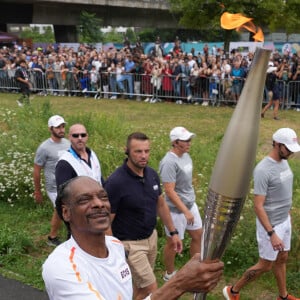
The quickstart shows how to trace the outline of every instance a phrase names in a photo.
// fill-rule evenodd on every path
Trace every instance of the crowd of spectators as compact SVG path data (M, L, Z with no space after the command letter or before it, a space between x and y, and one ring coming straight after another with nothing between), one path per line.
M25 44L21 46L5 47L0 48L0 90L17 90L14 75L19 59L26 59L34 91L43 94L51 94L61 96L83 96L87 97L116 99L121 97L153 103L160 101L167 101L179 104L190 103L206 105L225 104L236 104L253 58L253 53L249 52L246 56L235 50L226 55L223 49L205 46L201 52L196 53L193 47L187 54L182 50L179 39L175 40L173 49L165 54L159 38L150 53L145 53L142 44L138 41L133 47L127 40L122 49L110 48L106 51L80 44L78 48L54 46L50 43L45 49L41 48L32 49ZM281 102L298 108L297 103L300 103L300 54L283 53L274 51L271 56L271 60L276 68L275 72L280 92Z

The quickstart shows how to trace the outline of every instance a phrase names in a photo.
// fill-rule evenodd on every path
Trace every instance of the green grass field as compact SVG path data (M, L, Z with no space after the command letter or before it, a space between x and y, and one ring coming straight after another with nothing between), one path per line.
M42 205L36 205L32 197L33 187L32 175L34 154L38 145L50 135L47 126L47 119L54 114L61 114L68 123L67 127L76 122L84 123L89 133L88 146L94 150L100 159L103 173L106 178L125 159L124 148L127 135L134 131L142 131L152 139L150 166L158 170L158 163L170 146L168 135L170 130L176 126L184 126L197 135L192 144L191 154L194 164L194 184L197 195L197 200L202 216L210 177L218 150L228 123L233 112L233 107L207 107L166 103L153 104L124 100L100 100L72 97L48 97L37 96L33 99L31 105L21 108L16 104L17 94L1 94L0 95L0 132L1 136L0 157L0 216L1 220L0 241L0 273L8 277L14 278L44 290L41 274L41 265L52 249L45 243L50 226L49 222L52 214L52 208L48 200ZM206 299L222 299L222 289L225 284L233 283L246 269L257 261L257 251L255 235L255 218L252 202L252 184L235 233L223 258L225 265L224 279ZM299 297L300 285L300 168L300 156L295 156L289 161L294 173L294 202L292 213L294 227L292 245L287 272L288 290ZM280 127L291 127L300 135L299 113L295 111L280 111L280 121L273 121L272 112L267 111L265 118L261 120L257 153L256 158L257 162L269 153L272 143L272 133ZM242 290L242 299L275 299L277 292L275 280L270 272ZM159 254L157 259L156 272L158 280L162 284L163 265L161 252L164 244L163 226L158 221L159 243ZM185 252L176 260L179 268L188 258L188 239L185 239ZM180 299L192 299L192 295L186 295ZM66 232L62 230L61 235L63 238Z

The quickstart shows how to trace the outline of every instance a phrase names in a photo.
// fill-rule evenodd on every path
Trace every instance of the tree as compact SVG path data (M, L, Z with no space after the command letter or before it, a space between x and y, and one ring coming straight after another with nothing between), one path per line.
M98 43L103 41L103 34L101 30L102 24L102 19L98 18L95 17L96 13L89 13L86 11L82 11L80 17L80 24L78 28L79 40L79 41L83 43L87 43L91 44Z
M41 29L43 29L43 33L40 33L40 29L38 26L34 26L26 29L20 33L20 38L24 39L28 39L32 40L33 43L53 43L55 40L53 31L51 26L45 26Z
M106 43L112 42L113 43L122 43L123 41L123 34L118 32L117 32L115 28L111 28L113 29L109 32L103 34L103 42Z
M127 28L125 35L130 42L133 43L136 41L136 37L135 33L131 28Z
M300 25L300 11L298 5L293 0L289 1L279 0L248 0L236 1L226 0L222 1L204 0L169 0L173 14L177 16L179 20L179 24L187 28L198 29L205 29L214 31L219 30L223 31L224 35L225 50L228 50L229 43L232 35L233 30L222 30L220 24L220 18L223 12L236 13L240 13L253 19L254 24L264 29L274 30L280 28L288 32L296 30L299 31ZM286 17L290 18L288 22L287 21Z
M277 16L276 20L272 20L270 21L270 25L269 27L271 31L280 30L284 29L284 30L287 35L287 39L290 34L295 33L299 33L300 31L300 14L299 5L298 1L292 1L294 0L290 1L285 1L284 9L283 10L281 14Z

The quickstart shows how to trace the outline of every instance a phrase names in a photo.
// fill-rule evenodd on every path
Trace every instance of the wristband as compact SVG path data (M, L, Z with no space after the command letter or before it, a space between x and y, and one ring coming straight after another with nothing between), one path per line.
M169 232L171 236L175 235L176 233L178 236L178 232L179 233L177 229L176 229L173 231Z
M273 234L274 232L275 234L275 230L271 229L273 230L267 232L267 233L270 238Z

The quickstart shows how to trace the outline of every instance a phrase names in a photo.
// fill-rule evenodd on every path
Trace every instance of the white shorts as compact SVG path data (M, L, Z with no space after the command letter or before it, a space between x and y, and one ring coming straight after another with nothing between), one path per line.
M52 203L54 207L56 207L55 202L56 202L57 194L56 192L48 192L47 190L47 194Z
M202 228L202 220L197 206L195 202L190 210L194 217L194 223L192 224L187 224L187 220L184 215L185 214L181 213L170 212L173 223L176 229L178 230L180 239L183 240L184 236L185 230L197 230ZM165 232L168 237L170 237L169 231L168 230L165 225Z
M271 261L275 261L279 252L278 250L274 250L271 243L270 238L267 233L265 229L259 221L260 220L256 219L256 228L257 228L256 232L258 245L259 255L260 258ZM291 225L290 214L287 219L284 222L277 225L273 228L278 236L283 242L284 246L284 251L289 251L291 246Z

